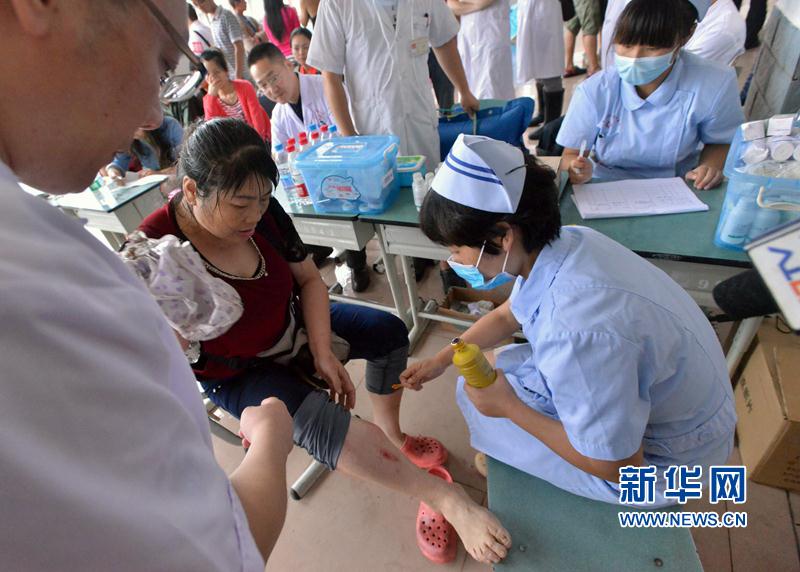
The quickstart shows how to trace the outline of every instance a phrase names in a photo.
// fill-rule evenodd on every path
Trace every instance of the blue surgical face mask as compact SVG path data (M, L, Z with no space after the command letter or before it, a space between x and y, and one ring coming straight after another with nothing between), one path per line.
M648 84L655 80L673 64L674 51L658 56L633 58L615 54L614 63L618 73L622 80L632 85L637 86Z
M452 255L448 258L447 262L457 275L464 279L473 289L484 290L488 290L493 289L516 279L515 277L505 271L509 253L507 251L501 272L487 282L485 278L478 268L485 248L485 241L475 265L465 265L457 262L452 259Z

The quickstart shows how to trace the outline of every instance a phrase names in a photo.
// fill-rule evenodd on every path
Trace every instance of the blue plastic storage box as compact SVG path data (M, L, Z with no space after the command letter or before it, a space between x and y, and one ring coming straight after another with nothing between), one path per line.
M749 143L742 140L741 127L736 133L726 160L724 171L729 180L726 194L715 235L714 242L721 247L740 251L744 251L744 245L765 232L778 225L800 217L800 205L800 179L762 176L745 172L746 166L741 157ZM790 167L798 161L788 161L785 166Z
M411 187L413 183L413 175L417 172L424 176L426 174L425 157L420 155L413 156L399 156L397 159L397 168L399 187Z
M339 137L321 143L301 153L296 159L296 165L302 174L315 208L318 212L375 214L385 211L394 199L399 188L396 161L398 150L399 138L393 135Z

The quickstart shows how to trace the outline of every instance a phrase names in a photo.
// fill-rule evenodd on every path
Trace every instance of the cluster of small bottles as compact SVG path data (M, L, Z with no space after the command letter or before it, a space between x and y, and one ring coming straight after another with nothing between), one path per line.
M339 136L338 130L335 125L321 125L311 124L308 132L300 132L296 138L290 138L285 143L277 142L273 149L273 155L278 169L280 181L290 204L294 206L308 206L312 204L310 196L302 175L296 165L296 157L304 151L323 141Z

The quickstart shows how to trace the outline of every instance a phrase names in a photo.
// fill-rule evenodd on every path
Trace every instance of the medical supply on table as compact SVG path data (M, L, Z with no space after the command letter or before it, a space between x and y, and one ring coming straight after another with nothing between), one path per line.
M278 171L280 183L288 200L290 205L295 205L297 202L297 196L294 187L289 159L289 155L283 144L279 143L274 147L275 155L275 160Z
M298 154L304 152L308 147L308 142L309 144L308 136L306 132L300 132L298 136L298 147L297 145Z
M398 156L397 161L398 183L400 187L412 187L414 173L426 174L425 162L426 158L420 154L414 156Z
M714 243L721 247L741 251L746 244L758 236L781 224L800 216L800 153L796 153L800 140L800 136L784 134L792 131L793 116L776 116L767 121L767 133L773 133L767 137L749 140L745 138L753 135L752 122L743 124L734 137L724 168L724 173L729 179L726 194L715 233ZM750 131L749 136L745 134L746 127Z
M794 114L784 114L782 115L775 115L768 120L767 136L786 136L792 134L792 130L794 122Z
M89 187L93 195L103 209L109 209L114 203L110 188L107 185L102 177L98 176Z
M329 137L329 126L325 124L322 124L320 128L320 139L323 141L328 139Z
M399 187L396 169L396 160L399 147L399 138L393 135L376 135L372 136L337 137L310 148L297 156L295 164L302 174L315 209L320 212L337 213L379 213L384 211L394 198Z
M495 382L497 374L477 345L465 343L461 338L456 338L451 341L451 346L454 352L453 359L453 364L464 378L466 383L475 388L483 388L488 386Z
M313 146L319 143L321 139L320 137L320 133L316 128L316 126L312 126L315 127L310 133L310 143L309 141L310 146Z
M243 314L243 305L240 297L234 288L224 281L211 275L200 256L188 241L182 243L176 236L166 235L158 239L150 239L139 230L128 236L125 246L119 255L122 260L143 282L156 301L170 326L189 342L214 339L225 333Z
M794 141L791 137L783 136L768 137L768 147L770 151L770 157L775 161L782 162L790 160L792 158L794 151Z
M294 145L287 147L290 171L291 173L293 194L296 196L296 204L300 206L310 205L311 201L305 181L301 172L297 167L296 162L298 152L294 146Z
M426 195L429 190L421 173L417 172L413 174L412 190L414 203L417 210L420 211Z
M759 120L757 121L753 121L742 124L742 133L744 141L753 141L759 139L763 139L766 135L765 121Z
M331 125L328 130L329 136L329 138L333 138L341 136L336 125Z

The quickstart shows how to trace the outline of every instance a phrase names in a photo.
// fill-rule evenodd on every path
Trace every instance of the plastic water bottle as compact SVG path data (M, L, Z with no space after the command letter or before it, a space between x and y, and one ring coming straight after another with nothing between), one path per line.
M294 205L298 202L294 187L289 160L289 153L283 144L278 143L274 148L275 154L275 160L278 170L280 181L290 205Z
M725 220L720 232L720 240L727 244L736 246L742 245L748 236L759 208L753 199L747 196L742 196L726 216Z
M424 179L421 173L415 172L413 176L412 186L413 198L416 209L419 211L427 193L428 189Z
M314 129L310 134L310 147L312 147L319 143L321 139L319 130Z
M102 177L98 176L89 187L94 197L96 198L100 205L105 211L112 207L112 197L110 192L106 186Z
M292 145L288 152L288 159L293 187L295 197L298 205L302 206L311 205L312 203L302 175L296 165L296 157L298 153Z

